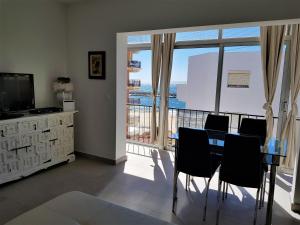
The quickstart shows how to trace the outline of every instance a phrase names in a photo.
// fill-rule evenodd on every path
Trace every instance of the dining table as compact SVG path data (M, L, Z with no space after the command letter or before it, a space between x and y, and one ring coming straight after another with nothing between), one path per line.
M269 187L267 205L266 215L266 219L265 224L270 225L272 224L272 211L274 199L275 183L277 168L280 164L280 159L286 157L287 145L287 141L283 141L279 140L272 136L265 144L266 145L261 146L261 153L263 157L263 163L268 166L270 166ZM209 144L211 151L216 154L222 155L224 148L226 132L222 132L213 130L207 130L209 139ZM175 155L178 149L179 141L179 136L178 131L177 133L173 133L168 137L172 140L175 140ZM231 133L237 135L241 135L238 133Z

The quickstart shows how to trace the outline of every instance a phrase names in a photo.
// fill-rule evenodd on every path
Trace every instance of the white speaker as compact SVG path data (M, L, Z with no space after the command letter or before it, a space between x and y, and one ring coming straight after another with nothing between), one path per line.
M73 100L64 100L63 103L63 111L68 111L66 112L71 111L75 111L75 101Z

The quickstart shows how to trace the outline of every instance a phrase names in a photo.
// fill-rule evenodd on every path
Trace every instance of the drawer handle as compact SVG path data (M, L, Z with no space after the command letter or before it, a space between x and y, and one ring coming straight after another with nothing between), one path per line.
M15 151L26 148L26 149L32 146L30 145L26 146L25 146L17 148L12 149L9 151Z
M67 126L67 128L71 128L75 126L74 125L71 125Z
M51 162L51 159L48 160L42 163L45 164Z
M49 140L50 142L53 141L57 141L59 139L57 138Z
M42 133L46 133L50 132L50 129L42 131Z

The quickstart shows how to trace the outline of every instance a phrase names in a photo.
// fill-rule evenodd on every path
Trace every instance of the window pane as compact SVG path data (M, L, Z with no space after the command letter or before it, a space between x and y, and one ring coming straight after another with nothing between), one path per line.
M176 34L176 41L185 41L202 40L207 40L218 39L218 30L205 30L207 31L203 31L185 32L181 32Z
M147 43L151 43L151 35L135 35L133 36L128 36L127 41L128 39L128 44L136 44Z
M171 83L177 83L177 98L182 101L186 102L186 108L191 109L205 110L210 111L214 111L215 105L216 84L217 76L218 60L219 48L195 48L193 49L178 49L174 50L173 65Z
M255 115L265 115L265 111L263 108L265 101L264 86L262 73L261 54L260 46L239 46L235 47L226 47L224 51L224 56L222 80L221 94L220 111L223 112L228 112ZM274 116L278 116L281 87L283 72L283 60L282 62L275 95L273 102L273 108ZM274 136L276 132L277 119L275 120L274 129Z
M223 38L238 38L255 37L259 37L260 35L260 28L258 27L247 27L243 28L235 28L223 29Z
M221 94L220 111L225 112L245 113L247 114L264 115L264 111L262 107L265 102L264 91L264 86L263 82L260 50L260 46L239 46L235 47L226 47L224 50L224 57L223 68L222 83ZM239 87L238 85L244 78L238 75L243 72L249 74L249 80L244 83L248 83L248 87ZM232 81L232 82L237 84L237 86L231 86L227 84L230 83L230 74L238 74L236 79Z
M151 85L151 65L152 59L151 54L151 50L143 50L139 51L133 52L131 60L140 62L140 69L134 70L130 70L129 75L129 87L131 83L134 83L130 86L135 86L134 88L130 87L129 90L129 102L136 104L148 105L151 106L152 102L151 95L146 93L150 93L152 92ZM138 83L138 85L133 85L136 83Z

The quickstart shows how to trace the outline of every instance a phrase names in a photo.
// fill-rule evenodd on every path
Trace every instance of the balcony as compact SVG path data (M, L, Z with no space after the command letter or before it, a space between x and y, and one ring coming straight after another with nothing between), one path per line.
M139 72L141 69L141 62L136 60L129 60L128 63L128 72L135 73L135 72Z
M141 102L139 98L128 98L128 103L131 105L137 105L141 104Z
M127 106L128 110L127 117L127 127L126 136L128 142L133 142L143 144L150 144L151 116L152 107L144 105L128 104ZM179 127L185 127L203 129L208 114L215 112L210 111L187 109L169 108L168 119L169 126L168 135L176 133ZM218 114L229 116L229 133L237 133L243 117L244 118L250 118L261 119L265 117L262 115L256 115L240 113L230 112L221 112ZM274 137L276 134L276 129L277 125L278 117L274 117ZM168 148L171 149L174 144L170 138ZM297 120L297 131L300 127L300 117ZM159 117L159 109L157 109L157 120ZM298 147L300 145L299 140L297 140Z
M141 81L136 79L130 79L129 81L128 79L128 83L127 85L130 90L132 90L139 89L141 86Z

